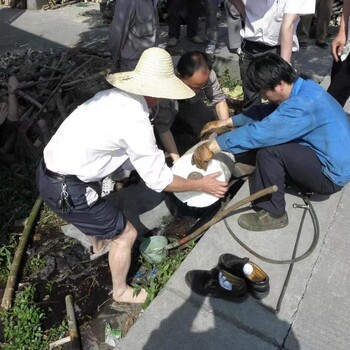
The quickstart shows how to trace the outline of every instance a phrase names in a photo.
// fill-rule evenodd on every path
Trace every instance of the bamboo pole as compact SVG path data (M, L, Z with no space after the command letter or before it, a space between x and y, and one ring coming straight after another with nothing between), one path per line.
M235 203L229 207L221 211L217 214L208 222L196 230L191 234L180 239L172 243L170 243L164 248L167 250L175 248L196 238L200 237L204 232L206 230L215 224L238 208L266 195L271 194L277 192L278 188L275 184L273 186L266 188L255 193Z
M74 350L82 350L82 347L78 328L75 316L73 302L73 298L70 294L65 297L67 317L68 319L69 334L71 342L71 349Z
M36 201L28 218L21 236L21 238L17 247L11 267L10 273L8 278L7 283L2 300L1 308L7 309L11 307L16 286L18 273L21 265L23 255L28 241L29 235L36 221L36 219L42 204L42 200L40 196L39 196Z

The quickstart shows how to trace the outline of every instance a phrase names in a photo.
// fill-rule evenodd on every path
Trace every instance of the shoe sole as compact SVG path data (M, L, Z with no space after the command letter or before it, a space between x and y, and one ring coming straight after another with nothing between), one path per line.
M240 218L239 217L237 221L239 225L239 226L249 231L259 232L271 230L280 229L285 227L288 225L288 221L287 223L282 223L278 225L274 225L273 227L254 227L246 225L245 224L241 222Z

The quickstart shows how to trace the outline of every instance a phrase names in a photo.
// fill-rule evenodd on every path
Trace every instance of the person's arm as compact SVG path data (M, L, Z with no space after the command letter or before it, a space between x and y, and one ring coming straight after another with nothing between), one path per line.
M222 101L221 101L215 105L215 107L219 120L225 120L229 118L229 109L226 100Z
M229 110L224 93L221 87L217 76L214 70L212 69L209 76L209 80L207 86L204 90L204 92L207 97L210 101L212 101L215 106L215 107L219 120L225 120L229 118Z
M338 32L335 38L333 39L332 44L332 54L335 61L338 62L341 55L343 51L344 46L346 45L348 33L349 26L348 25L350 13L350 0L344 0L343 5L343 12Z
M168 152L170 156L173 161L174 162L180 158L180 157L174 138L172 132L169 130L163 133L159 133L159 136L161 143L163 146L166 152Z
M237 11L238 11L240 15L242 20L244 21L245 17L245 6L242 0L229 0L235 7Z
M7 115L8 120L14 122L18 121L20 117L20 113L18 100L15 92L19 84L19 83L15 76L11 76L9 79L8 84L8 117Z
M298 17L298 14L284 13L281 27L280 32L281 57L286 61L289 63L291 63L292 50L293 46L293 32L294 24Z
M115 7L114 17L109 29L109 45L110 51L114 60L117 65L120 59L121 52L125 44L130 28L130 24L132 20L135 15L135 2L132 0L117 0Z

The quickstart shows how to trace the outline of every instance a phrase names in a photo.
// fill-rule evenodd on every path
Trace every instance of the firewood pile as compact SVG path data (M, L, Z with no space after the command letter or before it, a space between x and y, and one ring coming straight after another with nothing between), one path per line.
M7 151L12 157L6 157L2 149L0 153L0 161L24 159L34 160L41 156L41 151L62 122L76 107L91 97L97 92L110 87L104 77L113 70L113 63L110 57L109 53L74 49L65 51L40 52L29 49L25 51L12 51L0 56L0 102L8 104L8 80L10 76L15 76L19 82L15 91L21 113L17 126L18 130L17 136L12 145L7 146Z

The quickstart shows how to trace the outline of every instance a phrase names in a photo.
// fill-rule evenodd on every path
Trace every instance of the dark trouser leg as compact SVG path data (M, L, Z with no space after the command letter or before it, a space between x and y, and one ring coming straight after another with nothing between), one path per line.
M180 35L180 26L181 8L184 4L185 3L181 0L168 0L168 35L170 38L173 37L179 39Z
M297 27L297 35L299 42L307 42L307 40L309 37L310 30L313 17L312 13L311 15L305 15L300 17L300 20Z
M242 25L241 18L239 13L235 7L229 0L225 0L225 8L227 20L228 35L229 47L230 50L234 50L240 48L241 44L241 40L240 31L242 27Z
M317 15L316 33L315 37L316 41L318 41L323 42L325 39L327 35L331 17L333 0L321 0L318 2Z
M260 52L258 48L254 49L254 52L249 52L245 49L246 45L244 40L242 46L242 53L240 56L239 64L240 68L240 73L242 81L242 86L244 94L244 98L245 104L244 102L243 110L247 109L253 105L259 104L261 103L261 99L258 93L248 88L247 84L246 73L250 64L254 59L267 53L267 52L271 52L279 54L279 48L275 47L270 49L263 48Z
M199 0L187 0L188 4L187 26L187 38L191 38L197 35L198 29L198 22L201 5L201 1Z
M284 187L286 175L303 190L327 195L338 191L342 188L330 181L322 172L322 166L315 152L304 146L294 143L287 144L274 146L258 150L256 157L256 170L249 180L250 192L254 193L260 190L274 185L278 185L278 191L270 196L262 198L254 203L257 207L265 210L270 213L277 215L282 215L285 211L285 189Z
M218 5L218 0L206 0L206 27L205 25L206 31L206 40L216 44L217 43L218 29L218 23L216 15L217 15Z
M332 70L331 75L331 83L327 91L343 106L344 106L346 102L350 95L350 53L345 61L333 62Z

